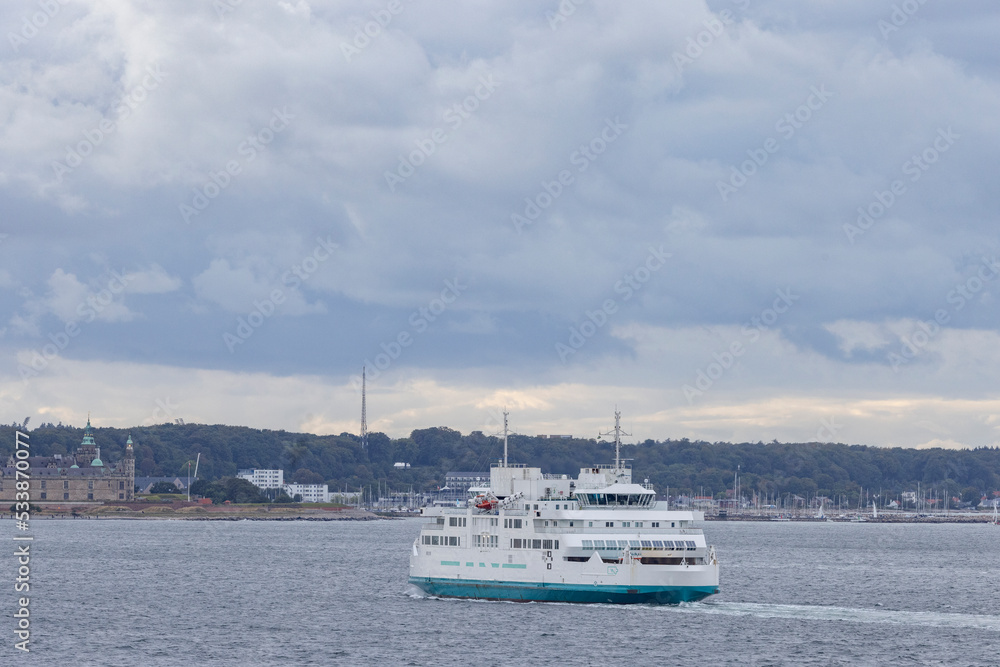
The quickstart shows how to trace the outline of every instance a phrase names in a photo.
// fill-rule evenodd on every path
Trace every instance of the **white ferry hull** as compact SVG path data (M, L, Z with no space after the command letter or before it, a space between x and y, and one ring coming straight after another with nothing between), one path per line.
M664 503L656 502L655 493L648 484L632 484L630 468L619 459L620 413L615 412L615 465L580 468L580 476L544 475L539 468L507 464L506 451L502 463L491 468L489 490L470 498L467 508L424 508L421 515L425 522L411 549L409 582L431 596L495 600L588 603L644 603L673 604L696 601L719 592L719 565L714 548L708 545L701 530L693 524L705 517L698 511L673 511Z

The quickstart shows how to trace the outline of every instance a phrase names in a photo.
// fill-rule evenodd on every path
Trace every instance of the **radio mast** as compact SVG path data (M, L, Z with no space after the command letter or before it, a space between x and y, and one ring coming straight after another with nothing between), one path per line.
M366 412L366 369L363 365L362 380L362 393L361 416L361 445L364 453L367 454L368 450L368 436Z

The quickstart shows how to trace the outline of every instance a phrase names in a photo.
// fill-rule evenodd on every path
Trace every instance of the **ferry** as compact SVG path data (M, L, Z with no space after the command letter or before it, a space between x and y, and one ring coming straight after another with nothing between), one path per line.
M504 458L491 468L489 489L477 489L464 507L425 507L422 511L423 524L410 553L409 582L429 596L488 600L627 604L632 603L674 604L696 601L719 592L719 564L714 546L709 546L696 522L705 520L703 512L670 510L666 502L658 501L651 485L633 483L631 469L621 458L620 412L615 411L615 463L582 468L578 476L543 474L541 469L507 462L508 412L504 412Z

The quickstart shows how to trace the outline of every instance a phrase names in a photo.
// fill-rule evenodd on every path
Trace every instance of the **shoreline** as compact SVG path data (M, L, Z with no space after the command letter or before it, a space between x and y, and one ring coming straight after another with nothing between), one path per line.
M290 508L274 509L269 506L241 506L209 509L205 507L193 508L177 508L166 505L154 505L141 509L129 509L118 506L101 506L82 508L73 508L58 512L41 511L32 513L30 521L63 520L67 521L110 520L140 520L229 521L367 521L392 518L366 511L350 508L337 509L329 508ZM11 514L0 515L0 521L15 519Z
M705 515L705 521L720 522L730 521L747 522L806 523L853 523L888 524L993 524L993 514L973 515L932 515L928 516L910 515L879 515L876 519L869 516L862 515L861 521L854 517L831 517L819 518L812 516L781 516L776 515L733 515L727 516Z

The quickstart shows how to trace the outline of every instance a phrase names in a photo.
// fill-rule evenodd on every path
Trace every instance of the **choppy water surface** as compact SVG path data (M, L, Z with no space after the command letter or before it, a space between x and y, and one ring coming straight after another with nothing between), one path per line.
M1000 529L985 525L890 525L868 524L708 523L704 526L722 561L722 593L705 601L676 607L505 603L427 599L406 584L409 547L419 528L417 521L334 522L38 521L34 522L31 665L285 665L394 664L543 665L551 664L894 665L1000 665ZM12 619L8 618L0 664L13 664ZM16 565L9 555L2 569L13 582ZM7 540L14 529L7 520L0 523Z

